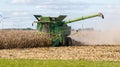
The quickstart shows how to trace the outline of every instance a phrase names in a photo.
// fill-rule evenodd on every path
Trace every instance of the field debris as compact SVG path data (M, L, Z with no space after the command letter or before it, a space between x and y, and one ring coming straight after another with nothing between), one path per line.
M70 36L70 37L78 42L80 42L84 45L116 45L120 44L120 31L97 31L93 30L93 31L84 30L82 31L77 31L79 32L72 31L71 35Z

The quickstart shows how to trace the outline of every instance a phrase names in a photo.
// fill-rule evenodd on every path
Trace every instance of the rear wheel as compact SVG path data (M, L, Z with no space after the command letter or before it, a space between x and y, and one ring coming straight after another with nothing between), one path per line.
M72 39L69 37L67 37L67 46L72 46Z
M72 44L72 39L70 37L67 37L63 38L63 45L61 46L71 46Z

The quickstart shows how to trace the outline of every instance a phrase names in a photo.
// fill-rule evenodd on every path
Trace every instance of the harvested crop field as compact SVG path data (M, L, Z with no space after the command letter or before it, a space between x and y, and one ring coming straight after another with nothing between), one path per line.
M107 37L111 36L111 35L106 36L108 35L107 34L103 36L103 32L87 31L88 32L84 31L76 32L73 34L69 36L75 40L72 40L74 46L62 47L50 47L51 41L50 42L51 38L52 37L47 34L42 33L38 33L32 30L31 31L25 30L0 30L0 58L4 58L19 59L54 59L71 60L88 60L105 61L120 61L120 46L119 42L120 42L118 38L119 38L119 35L115 34L115 35L112 34L112 36L113 37L108 38ZM75 46L75 45L79 45L80 46ZM87 45L89 46L86 46Z
M16 59L14 58L30 59L56 59L71 60L88 60L103 61L120 61L120 46L71 46L67 47L48 47L50 48L46 47L38 48L34 48L18 49L4 49L0 50L0 58L9 58Z

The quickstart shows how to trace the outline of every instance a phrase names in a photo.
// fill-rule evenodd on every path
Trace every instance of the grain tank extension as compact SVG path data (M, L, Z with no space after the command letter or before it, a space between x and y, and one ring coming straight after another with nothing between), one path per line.
M57 17L53 17L47 16L47 17L40 15L34 15L34 16L38 21L33 22L36 23L37 23L37 31L41 32L48 33L52 36L53 36L55 37L51 39L52 42L52 46L65 46L72 45L72 41L70 37L66 37L70 35L71 31L71 27L66 24L70 23L83 20L95 17L100 17L104 18L104 17L102 13L98 13L96 14L89 15L87 16L83 16L75 19L64 21L64 20L66 16L67 15L61 15Z

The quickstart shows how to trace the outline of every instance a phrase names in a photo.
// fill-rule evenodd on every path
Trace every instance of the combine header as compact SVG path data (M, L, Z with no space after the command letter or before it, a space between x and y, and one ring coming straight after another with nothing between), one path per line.
M71 27L66 24L70 23L83 20L96 17L100 17L104 18L104 17L102 13L99 13L95 14L86 16L82 16L82 17L71 20L64 21L64 20L66 16L67 15L61 15L57 17L49 17L51 16L45 17L41 15L34 15L34 16L38 21L33 22L36 23L37 23L37 31L40 32L48 33L52 36L53 36L55 37L51 39L52 42L52 46L67 46L72 45L72 39L69 37L68 36L70 35L71 31Z

